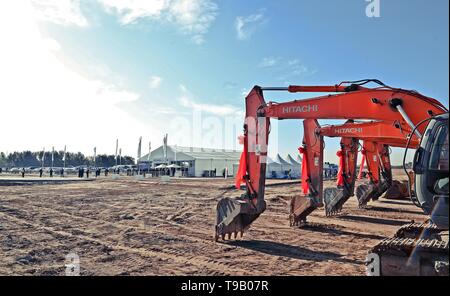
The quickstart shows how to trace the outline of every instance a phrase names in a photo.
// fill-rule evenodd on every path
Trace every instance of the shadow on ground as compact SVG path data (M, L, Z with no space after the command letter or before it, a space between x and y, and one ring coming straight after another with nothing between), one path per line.
M418 207L418 210L416 211L412 210L408 210L389 208L385 207L373 206L368 206L366 209L366 210L371 211L384 212L399 213L418 214L422 214L422 213Z
M396 226L401 226L411 222L411 221L398 220L382 218L369 217L365 216L344 215L336 217L339 219L347 220L364 222L378 224L382 224Z
M289 245L281 243L271 241L251 240L242 240L240 241L234 241L226 242L226 244L251 250L260 252L271 255L290 258L303 260L318 261L325 261L329 260L346 263L358 264L362 264L362 261L345 258L339 253L325 251L311 250L297 246Z
M381 239L387 238L386 237L374 234L361 233L348 231L328 225L323 225L325 226L314 224L307 224L300 227L303 230L311 231L330 234L339 236L342 235L347 235L357 237L357 238L368 239L383 240Z
M406 200L378 200L378 202L382 203L398 205L410 205L411 203L412 202L408 199L404 199Z

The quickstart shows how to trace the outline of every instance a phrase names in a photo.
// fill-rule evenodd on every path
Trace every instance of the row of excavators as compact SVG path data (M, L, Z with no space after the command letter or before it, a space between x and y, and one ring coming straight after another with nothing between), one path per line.
M413 203L422 209L429 218L425 223L412 223L401 227L394 237L385 239L369 250L366 260L367 275L448 275L449 268L448 249L448 202L449 196L448 109L440 102L415 91L390 87L375 79L367 79L327 86L254 87L245 99L246 115L244 125L243 148L236 183L245 185L245 193L238 197L221 199L218 204L214 240L225 240L240 237L266 209L264 197L266 172L267 150L270 131L270 119L302 119L304 128L302 145L299 149L302 159L301 193L290 200L290 225L300 227L308 223L307 218L315 209L324 207L327 217L338 214L347 200L356 194L359 206L364 208L370 200L376 200L383 194L397 195L403 186L393 179L390 160L390 147L405 148L404 167L408 177L407 194ZM324 137L340 137L339 168L336 188L323 188L323 171ZM271 91L329 93L324 96L278 103L271 101L266 103L264 93ZM368 180L356 188L358 151L363 155L362 164L366 163ZM413 178L407 170L405 163L408 149L416 149L413 161ZM323 119L346 120L342 125L320 126L318 120ZM370 83L375 83L377 87L366 87Z

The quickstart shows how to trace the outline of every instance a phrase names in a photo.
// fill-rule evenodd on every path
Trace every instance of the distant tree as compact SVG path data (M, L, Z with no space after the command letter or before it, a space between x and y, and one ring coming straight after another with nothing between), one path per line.
M8 165L7 157L6 157L5 153L1 152L0 153L0 167L7 167Z
M0 167L37 167L41 166L42 151L35 152L27 151L21 152L13 152L6 155L2 152L0 152ZM94 165L94 161L92 156L87 157L80 152L74 153L66 152L66 166ZM115 165L115 156L103 154L101 155L97 155L95 164L100 167L110 167ZM62 167L64 163L63 159L64 151L55 151L53 165L55 167ZM44 167L51 167L51 151L45 151ZM123 156L121 164L128 165L134 164L134 158L127 156Z
M133 157L127 156L123 156L122 159L122 164L125 165L131 165L135 164L135 161Z

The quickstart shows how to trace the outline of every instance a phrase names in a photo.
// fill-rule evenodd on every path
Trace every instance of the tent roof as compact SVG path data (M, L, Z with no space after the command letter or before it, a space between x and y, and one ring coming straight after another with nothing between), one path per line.
M277 162L283 165L291 165L290 163L285 160L278 154L277 153L276 160Z
M281 165L279 162L273 159L268 156L267 157L267 164L274 164Z
M169 160L173 161L175 157L179 161L185 161L199 159L219 159L226 160L239 161L241 153L241 151L233 150L222 149L202 148L193 147L173 146L168 145L167 148L167 156ZM161 146L151 152L150 156L150 160L161 160L164 156L163 150L163 146ZM140 158L140 160L145 161L149 158L147 153L146 155Z
M292 158L292 157L289 153L287 156L287 160L290 164L298 166L299 164L300 166L300 162L299 162Z

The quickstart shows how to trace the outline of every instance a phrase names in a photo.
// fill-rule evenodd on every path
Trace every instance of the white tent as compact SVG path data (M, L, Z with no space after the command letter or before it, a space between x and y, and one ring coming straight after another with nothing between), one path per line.
M288 175L289 170L291 171L291 175L292 175L293 165L288 162L282 158L278 153L276 157L276 162L280 163L281 164L281 168L282 172L281 178L287 177Z
M154 150L148 155L143 156L140 160L150 162L151 167L157 166L160 164L174 164L183 168L183 171L186 176L194 177L202 177L214 175L217 176L222 176L223 171L228 171L230 175L235 173L233 164L240 161L241 151L223 149L205 148L174 146L167 145L165 150L163 145Z
M269 157L267 157L266 174L266 178L282 178L283 176L282 166L279 162L275 161Z
M168 168L173 168L178 169L182 167L176 164L171 164L166 167Z
M287 162L289 162L292 166L291 176L294 178L300 178L301 176L301 162L297 162L295 159L294 160L290 154L288 154L286 160L287 158Z

